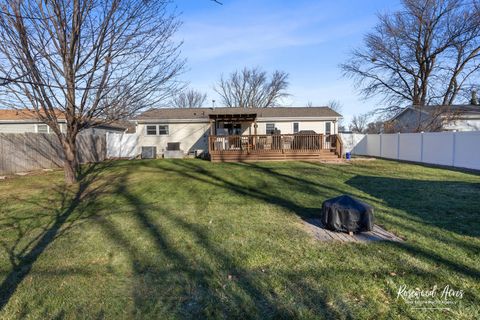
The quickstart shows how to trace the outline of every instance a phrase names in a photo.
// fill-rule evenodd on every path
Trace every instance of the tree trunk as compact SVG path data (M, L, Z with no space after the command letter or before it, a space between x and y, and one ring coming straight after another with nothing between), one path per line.
M70 185L76 183L78 180L78 164L76 154L76 138L66 138L62 144L65 157L64 166L65 182Z

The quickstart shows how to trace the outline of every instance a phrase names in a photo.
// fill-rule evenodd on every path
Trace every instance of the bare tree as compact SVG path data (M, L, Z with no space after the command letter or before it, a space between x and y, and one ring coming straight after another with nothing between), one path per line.
M354 115L349 126L349 128L352 132L357 133L365 133L367 126L369 116L366 114L362 114L358 115Z
M330 100L327 104L331 109L340 114L342 113L343 109L343 104L338 100Z
M380 96L387 104L387 111L398 111L400 105L407 103L416 106L422 106L431 104L450 105L454 103L464 89L479 82L480 56L480 6L478 0L403 0L403 10L391 14L379 15L379 22L375 29L365 37L365 48L353 51L349 61L341 66L345 75L354 78L364 97Z
M384 122L382 121L376 120L378 121L374 121L367 124L366 128L363 133L372 134L378 134L383 132L384 128Z
M333 110L339 114L342 114L343 110L343 106L341 102L338 100L330 100L327 104L329 108ZM345 125L343 117L338 120L338 125L339 131L345 131Z
M177 108L198 108L202 107L206 100L207 96L206 94L192 89L190 89L177 95L172 101L172 104Z
M220 96L225 106L231 107L250 108L254 107L261 108L278 106L283 98L290 96L287 92L288 84L288 74L282 71L274 71L269 79L267 72L256 68L249 69L245 67L243 70L233 72L226 78L222 77L214 89Z
M147 108L167 98L176 86L175 77L183 67L183 61L179 59L179 45L171 40L179 25L175 13L170 11L169 1L101 0L50 1L46 0L28 1L0 0L0 35L0 76L6 80L1 88L2 104L11 107L32 110L38 118L49 126L59 139L65 156L65 178L67 183L77 182L78 170L76 140L79 133L85 128L128 116L143 108ZM66 117L66 129L63 133L57 120L60 115Z

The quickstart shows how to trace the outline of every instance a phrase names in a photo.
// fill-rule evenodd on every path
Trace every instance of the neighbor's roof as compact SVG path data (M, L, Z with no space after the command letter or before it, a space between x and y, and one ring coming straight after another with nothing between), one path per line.
M260 108L229 108L223 107L221 108L164 108L152 109L144 112L135 118L135 120L169 119L208 119L210 115L224 115L247 114L256 114L258 118L278 118L314 117L332 117L330 118L342 117L340 114L328 107L282 107Z
M31 121L40 122L37 115L33 111L25 109L0 109L0 121L13 122L17 121L20 122L29 122ZM92 120L92 126L105 128L109 129L113 129L134 131L135 126L132 122L123 120L119 120L111 122L98 121L98 123ZM65 120L65 116L60 110L56 110L57 119L61 120Z
M438 105L432 105L428 106L425 106L421 108L426 112L431 113L440 110L443 112L454 112L458 114L480 114L480 106L476 105L452 105L448 106Z
M121 120L116 120L118 121L108 122L105 123L100 121L96 124L91 123L93 127L111 129L115 129L125 131L128 133L134 133L135 131L135 125L131 121Z
M38 116L33 111L26 109L0 109L0 120L17 120L21 121L32 120L38 121ZM56 112L57 119L61 119L64 120L65 118L62 112L58 110Z
M446 113L453 113L459 115L480 115L480 105L473 105L469 104L467 105L452 105L448 106L442 105L432 105L419 107L409 106L405 108L388 121L394 120L408 110L424 112L423 113L427 114L438 114L435 112Z

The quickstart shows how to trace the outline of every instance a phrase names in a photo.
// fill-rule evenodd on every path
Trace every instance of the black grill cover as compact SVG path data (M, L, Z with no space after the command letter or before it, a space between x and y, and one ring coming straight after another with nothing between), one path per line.
M373 215L374 211L373 207L354 198L347 195L343 195L338 197L327 200L322 204L322 222L325 228L335 231L350 232L355 232L370 231L373 229L374 221L374 217Z

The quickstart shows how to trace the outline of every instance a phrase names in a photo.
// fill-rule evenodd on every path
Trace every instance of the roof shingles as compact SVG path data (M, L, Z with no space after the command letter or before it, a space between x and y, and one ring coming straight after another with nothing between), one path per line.
M190 120L201 119L208 119L209 115L218 115L249 114L257 114L257 118L285 118L308 117L318 118L323 117L329 117L333 118L342 117L340 114L328 107L286 107L264 108L227 108L224 107L220 108L164 108L152 109L144 112L135 118L135 120L172 119L186 119Z
M0 109L0 120L38 120L38 117L35 112L30 110L24 109ZM58 119L65 119L65 118L62 112L58 111L56 111L56 115Z

